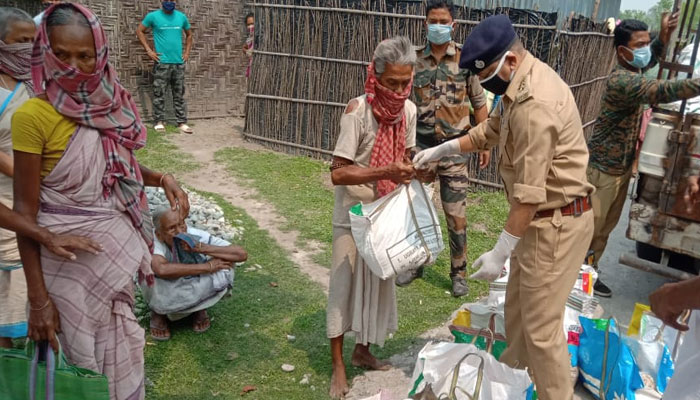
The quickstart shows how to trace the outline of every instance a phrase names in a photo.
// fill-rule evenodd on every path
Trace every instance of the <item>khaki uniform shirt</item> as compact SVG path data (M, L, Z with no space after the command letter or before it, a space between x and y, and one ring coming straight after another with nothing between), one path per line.
M573 95L564 81L549 67L528 52L515 74L511 83L491 118L470 131L471 142L482 151L498 144L500 153L499 168L509 201L538 206L538 211L563 207L576 199L591 194L594 189L587 181L586 172L588 161L588 153L579 113Z
M415 71L413 98L418 108L417 135L418 145L422 148L430 147L437 142L465 133L471 128L470 117L470 102L475 110L486 105L486 98L477 76L472 74L468 70L460 69L458 65L462 47L453 41L449 45L443 58L438 63L431 51L431 45L427 45L417 48L417 65Z

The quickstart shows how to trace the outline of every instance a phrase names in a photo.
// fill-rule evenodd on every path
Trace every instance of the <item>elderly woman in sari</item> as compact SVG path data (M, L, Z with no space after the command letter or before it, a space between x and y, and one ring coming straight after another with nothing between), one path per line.
M99 254L79 253L76 260L66 261L50 254L29 238L18 235L18 242L27 282L30 307L27 335L34 340L48 340L56 350L58 338L70 363L102 373L108 376L111 400L144 399L144 332L133 315L133 277L138 272L139 279L151 283L154 278L150 265L153 242L153 229L143 185L163 187L174 209L179 206L184 215L190 210L187 198L172 175L153 172L138 164L133 151L145 145L146 131L131 96L119 83L114 69L108 62L108 46L103 28L95 14L77 3L56 4L47 10L34 42L32 62L32 76L37 97L29 100L16 111L11 123L15 164L14 203L16 211L42 226L60 233L82 234L98 242L104 250Z
M333 376L331 380L330 396L335 399L342 398L349 391L342 352L344 333L355 333L356 344L352 357L352 365L359 367L382 370L388 368L388 364L378 360L370 353L369 344L383 345L387 335L397 329L397 305L393 279L382 280L371 272L358 253L350 228L348 210L358 202L370 202L393 191L399 183L408 183L415 174L410 161L410 152L415 143L417 108L409 99L416 56L409 39L405 37L396 37L382 42L376 48L365 85L365 94L350 101L341 120L340 134L334 152L331 175L335 190L335 204L333 216L333 252L327 315L327 335L331 342Z
M12 189L13 166L11 128L11 118L17 108L32 96L33 91L30 80L30 63L35 27L31 17L25 12L16 8L0 7L0 306L0 347L12 347L11 339L27 336L26 310L27 294L26 284L14 231L32 238L63 257L75 256L66 249L75 248L92 251L99 249L96 244L87 239L75 237L63 237L51 234L48 230L38 227L10 210L13 200Z

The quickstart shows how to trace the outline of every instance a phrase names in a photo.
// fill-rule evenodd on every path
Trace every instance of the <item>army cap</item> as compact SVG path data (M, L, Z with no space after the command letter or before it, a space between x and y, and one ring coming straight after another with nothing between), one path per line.
M463 69L468 69L475 74L477 74L494 62L499 60L511 47L518 38L508 16L501 14L486 18L475 27L466 39L462 48L459 67Z

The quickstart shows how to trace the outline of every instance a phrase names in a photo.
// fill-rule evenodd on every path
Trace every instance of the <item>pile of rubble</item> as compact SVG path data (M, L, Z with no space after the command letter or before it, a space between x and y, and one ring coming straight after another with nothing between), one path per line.
M230 242L234 243L240 240L244 230L240 221L226 221L223 210L213 201L191 191L185 190L187 192L190 205L190 212L186 222L188 226L207 231L211 234ZM163 190L159 188L152 188L148 187L146 190L149 206L152 212L161 207L168 207L170 206ZM236 222L240 226L233 226L231 222Z

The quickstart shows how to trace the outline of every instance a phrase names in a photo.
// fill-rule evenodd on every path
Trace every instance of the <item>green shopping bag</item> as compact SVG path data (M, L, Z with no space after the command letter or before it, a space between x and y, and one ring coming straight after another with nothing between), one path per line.
M0 349L0 399L27 400L109 400L109 389L107 377L89 370L69 365L61 348L56 356L50 346L46 346L46 361L39 361L40 345L29 340L25 350L9 349Z

